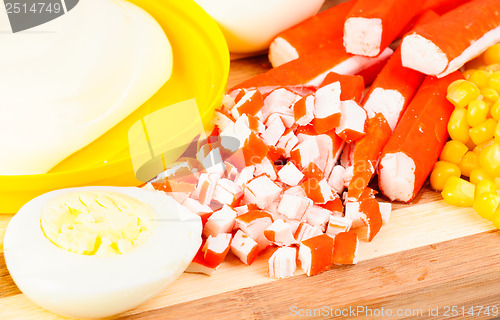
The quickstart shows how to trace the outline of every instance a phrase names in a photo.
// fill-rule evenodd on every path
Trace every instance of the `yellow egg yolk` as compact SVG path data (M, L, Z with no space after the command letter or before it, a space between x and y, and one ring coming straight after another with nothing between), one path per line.
M41 212L41 227L46 237L58 247L77 254L107 256L125 253L144 241L152 233L152 208L146 204L134 198L121 193L98 191L86 191L60 195L48 202Z

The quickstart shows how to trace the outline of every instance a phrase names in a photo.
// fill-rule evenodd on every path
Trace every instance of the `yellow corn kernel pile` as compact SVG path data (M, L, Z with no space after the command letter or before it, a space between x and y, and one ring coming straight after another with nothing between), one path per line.
M445 145L441 153L439 160L435 165L430 177L431 187L440 192L447 203L458 206L472 206L477 213L482 217L492 221L495 226L500 229L500 84L500 43L494 45L473 62L469 63L469 67L464 73L466 80L459 80L452 83L448 88L447 98L455 107L448 123L448 131L451 139Z

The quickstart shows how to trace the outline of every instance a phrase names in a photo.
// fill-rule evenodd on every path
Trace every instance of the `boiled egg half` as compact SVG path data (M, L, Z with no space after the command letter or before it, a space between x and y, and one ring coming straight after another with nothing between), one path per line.
M37 197L22 207L9 223L4 237L4 254L7 267L13 279L22 292L40 306L55 313L80 318L98 318L112 316L137 306L153 296L178 277L187 267L195 255L201 244L202 225L199 216L192 213L163 192L153 191L130 187L80 187L53 191Z

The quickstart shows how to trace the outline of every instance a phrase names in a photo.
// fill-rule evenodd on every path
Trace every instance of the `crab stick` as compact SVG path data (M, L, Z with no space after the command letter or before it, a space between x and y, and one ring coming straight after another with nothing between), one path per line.
M257 256L259 252L258 247L258 243L253 239L246 234L242 230L238 230L235 234L231 243L231 252L241 260L244 264L249 265L254 261Z
M266 175L261 175L250 180L245 186L244 193L244 199L249 203L256 204L259 208L264 209L271 204L274 200L278 198L282 190L277 184Z
M258 247L259 251L260 251L269 246L272 243L265 237L264 232L273 222L272 215L267 212L259 210L253 210L239 216L235 218L236 227L244 232L258 243Z
M300 243L298 257L301 263L301 267L308 276L312 276L320 273L329 270L332 263L334 244L334 240L329 236L325 234L323 234L304 240Z
M296 231L294 235L295 239L299 242L301 242L308 239L322 234L322 231L317 227L312 226L305 222L301 222L298 226Z
M293 235L292 230L292 226L281 219L278 219L272 223L264 232L265 237L270 241L275 244L279 246L290 246L297 243L297 242Z
M333 258L332 260L333 264L357 264L357 256L359 241L356 232L340 232L335 237L333 254Z
M190 273L199 273L204 274L209 276L213 275L216 270L216 267L211 266L204 258L204 254L203 250L204 244L206 240L205 239L200 248L190 264L185 271L185 272Z
M318 227L323 233L326 229L327 225L330 218L330 211L321 207L318 205L311 205L307 210L304 216L306 222L314 227Z
M379 185L382 193L392 200L408 202L414 198L427 178L440 154L442 148L448 137L447 124L454 107L446 98L447 88L449 84L458 79L463 79L462 75L458 71L443 78L427 77L422 84L383 150L379 166Z
M355 0L351 0L332 7L288 29L277 35L271 43L269 49L269 60L274 68L304 55L320 49L326 44L337 38L342 37L343 33L343 23L347 15L355 3Z
M194 213L200 216L200 217L202 221L202 225L206 225L205 224L213 212L213 210L207 205L205 205L201 203L197 200L192 198L186 198L181 204L189 210Z
M217 268L224 260L228 253L230 249L230 245L232 237L232 233L221 233L214 237L209 236L206 241L202 249L204 255L205 265L212 268Z
M235 223L236 213L230 206L224 205L222 208L212 213L209 218L208 218L203 230L203 235L207 237L210 236L216 237L220 233L227 233L231 232Z
M405 27L413 18L419 12L424 0L385 0L382 2L374 0L358 0L353 7L347 16L344 25L344 31L343 40L345 49L348 53L365 56L372 57L379 55L388 45L392 43Z
M310 199L305 197L294 195L284 194L281 199L277 208L277 212L285 216L290 219L301 220L305 213L308 209L314 202Z
M316 51L272 69L263 74L257 76L241 83L232 88L230 92L239 89L245 89L266 88L267 91L283 86L311 86L318 87L325 79L329 72L333 72L345 75L355 75L372 66L382 61L386 61L394 51L390 48L386 48L378 55L374 57L368 57L353 55L346 52L342 45L342 41L340 38L335 41Z
M336 134L343 140L347 143L350 143L360 138L365 135L365 124L367 116L366 111L361 107L353 100L347 100L341 102L340 107L341 115L340 119L339 124L335 129Z
M281 168L278 172L277 174L281 181L286 184L290 186L297 186L304 176L304 174L291 162L289 162Z
M404 37L401 46L402 62L404 66L421 72L428 75L445 76L457 70L467 62L479 55L489 47L500 41L500 2L496 0L475 0L464 4L455 9L444 14L441 18L418 27Z
M296 269L297 249L292 247L279 247L273 254L268 261L269 272L269 276L277 279L281 279L293 276Z
M331 236L335 236L340 233L342 232L346 232L350 230L352 226L352 220L346 217L330 216L329 219L326 231L326 235L327 234Z
M340 101L353 100L360 104L365 88L365 85L363 77L358 75L344 75L338 74L334 72L329 72L326 76L324 80L320 85L320 88L335 82L339 82L341 85Z

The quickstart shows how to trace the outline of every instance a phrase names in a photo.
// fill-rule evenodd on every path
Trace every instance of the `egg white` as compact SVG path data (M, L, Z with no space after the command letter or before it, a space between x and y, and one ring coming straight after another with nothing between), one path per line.
M80 187L53 191L37 197L22 207L9 223L4 237L4 254L7 267L15 283L26 296L47 310L64 315L81 318L96 318L112 316L135 307L153 296L178 277L187 267L201 245L202 224L200 218L179 204L171 197L163 193L130 187ZM46 238L41 227L40 218L41 209L50 200L64 193L72 193L80 191L105 191L122 193L148 204L154 212L154 220L152 233L146 241L125 254L106 257L76 254L59 248Z

